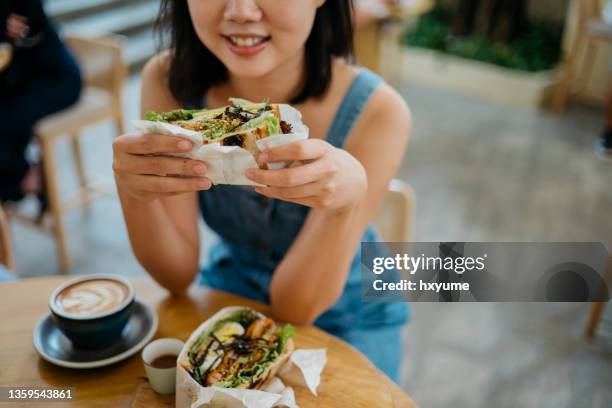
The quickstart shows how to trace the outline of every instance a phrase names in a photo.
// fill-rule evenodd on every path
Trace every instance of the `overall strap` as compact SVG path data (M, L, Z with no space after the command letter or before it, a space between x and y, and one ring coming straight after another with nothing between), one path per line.
M350 132L373 92L383 82L382 78L365 68L360 68L360 72L356 76L342 101L326 137L327 141L334 146L339 148L343 147L345 140Z

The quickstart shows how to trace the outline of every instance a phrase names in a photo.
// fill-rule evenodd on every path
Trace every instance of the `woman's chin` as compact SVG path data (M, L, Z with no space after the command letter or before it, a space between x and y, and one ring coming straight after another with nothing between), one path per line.
M275 68L268 63L261 64L253 63L249 63L241 62L243 63L225 64L230 74L236 77L243 78L253 79L262 78L273 72L274 69Z

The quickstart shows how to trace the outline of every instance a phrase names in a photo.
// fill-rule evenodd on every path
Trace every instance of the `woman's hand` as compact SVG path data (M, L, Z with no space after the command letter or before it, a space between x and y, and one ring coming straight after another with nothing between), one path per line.
M202 162L184 158L160 156L169 153L184 153L190 151L193 146L191 141L169 136L154 134L144 135L123 135L113 141L113 168L118 189L131 197L144 202L152 201L161 198L201 190L209 190L212 182L204 176L207 170L206 165Z
M342 210L359 204L364 197L367 190L367 178L364 168L358 160L346 151L334 147L325 141L318 139L303 140L267 150L258 157L259 161L268 163L283 162L291 162L287 168L278 170L249 169L246 174L247 178L267 186L255 189L261 194L269 197L298 203L309 207L333 211Z
M20 40L24 38L29 34L30 28L28 24L28 20L26 17L13 13L8 17L7 22L6 29L6 33L8 37L15 41Z

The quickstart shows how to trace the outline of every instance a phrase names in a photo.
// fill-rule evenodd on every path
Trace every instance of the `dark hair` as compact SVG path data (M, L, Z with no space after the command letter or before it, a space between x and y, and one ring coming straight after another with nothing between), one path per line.
M184 103L198 102L208 89L227 80L228 76L227 70L220 60L207 49L197 36L191 18L186 0L162 0L156 28L162 42L167 28L170 33L170 47L172 54L169 72L169 88L176 99ZM353 58L352 0L328 0L317 9L313 27L305 46L306 77L302 90L289 102L300 103L311 97L321 96L327 89L331 83L333 57ZM202 74L202 69L206 69L206 75Z

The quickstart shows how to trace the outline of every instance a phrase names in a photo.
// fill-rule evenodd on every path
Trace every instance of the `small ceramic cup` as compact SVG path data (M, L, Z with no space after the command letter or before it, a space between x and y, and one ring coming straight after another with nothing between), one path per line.
M172 338L162 338L149 343L144 349L142 353L142 358L144 365L146 375L153 390L160 394L170 394L175 392L176 380L176 362L173 367L165 368L156 368L152 364L156 358L166 355L173 355L178 356L183 348L184 344L181 340Z

